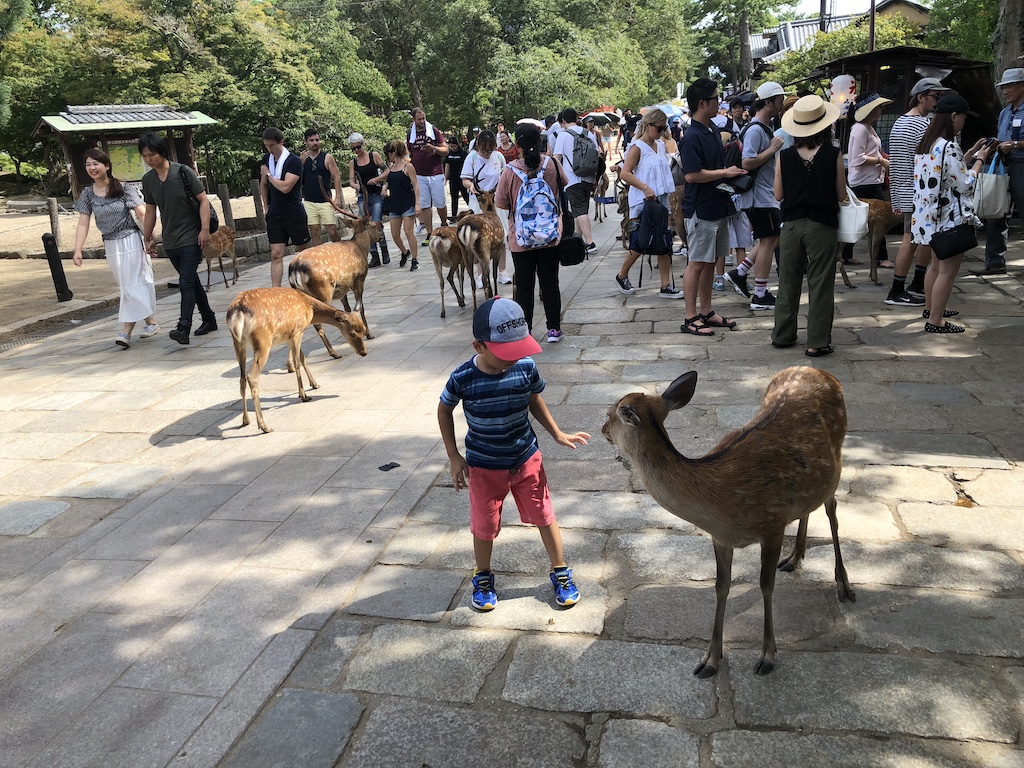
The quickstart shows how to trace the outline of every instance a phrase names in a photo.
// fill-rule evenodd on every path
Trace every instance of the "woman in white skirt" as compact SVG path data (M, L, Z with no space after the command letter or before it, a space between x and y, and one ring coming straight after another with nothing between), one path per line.
M120 289L119 317L124 329L115 337L115 343L124 348L130 347L132 331L138 321L145 321L144 330L138 335L143 338L154 336L160 328L154 316L156 297L151 260L144 248L141 233L132 212L142 219L145 213L145 207L139 194L113 177L111 161L108 154L96 147L85 152L83 157L86 171L93 181L93 186L84 188L75 206L80 215L76 233L73 261L77 267L82 265L82 250L88 234L91 216L95 216L97 226L103 237L106 258Z

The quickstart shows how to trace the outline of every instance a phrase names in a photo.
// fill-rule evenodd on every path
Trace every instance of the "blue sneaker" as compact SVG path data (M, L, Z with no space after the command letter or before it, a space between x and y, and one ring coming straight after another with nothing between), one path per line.
M473 590L472 604L475 609L482 611L489 611L495 608L497 604L497 597L495 592L494 575L489 571L475 571L472 578Z
M554 588L556 602L559 606L568 607L575 605L580 599L580 593L573 580L572 571L569 567L559 567L550 573L550 579Z

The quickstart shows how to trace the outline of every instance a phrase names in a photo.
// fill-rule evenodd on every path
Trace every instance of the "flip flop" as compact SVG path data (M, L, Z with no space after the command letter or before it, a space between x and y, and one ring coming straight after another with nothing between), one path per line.
M711 319L717 314L713 309L711 312L703 315L698 315L704 322L707 326L715 328L724 328L732 330L736 328L736 322L734 321L719 315L719 320L716 322Z
M382 465L378 467L378 470L386 472L401 466L398 462L389 462L388 464Z
M826 345L825 347L818 348L814 350L808 349L805 351L805 355L812 358L824 356L832 354L834 352L834 348L830 345Z
M715 335L715 333L705 322L703 316L699 315L692 318L686 319L680 327L681 332L704 337Z

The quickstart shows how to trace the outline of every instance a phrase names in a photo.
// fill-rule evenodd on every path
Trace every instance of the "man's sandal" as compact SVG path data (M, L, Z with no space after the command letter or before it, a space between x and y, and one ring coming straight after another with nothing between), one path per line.
M694 317L686 319L680 327L680 332L705 337L715 335L715 333L705 322L703 317L699 314Z
M716 328L724 328L732 330L736 328L736 322L717 314L713 309L711 312L703 315L698 315L704 322L708 326ZM717 321L712 319L717 315L718 319Z
M814 358L829 355L834 353L834 349L830 344L823 347L805 350L805 355Z
M926 321L925 326L925 331L930 333L949 334L956 334L965 332L965 327L949 323L945 323L941 325L936 325Z

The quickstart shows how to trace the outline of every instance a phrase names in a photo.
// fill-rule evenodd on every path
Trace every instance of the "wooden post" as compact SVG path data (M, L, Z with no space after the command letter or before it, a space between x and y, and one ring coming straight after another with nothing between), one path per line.
M252 179L250 185L250 190L254 200L256 217L262 228L266 229L266 222L265 213L260 192L260 181L257 179Z
M56 198L47 198L47 206L50 219L50 231L54 236L58 251L61 246L59 214L58 202Z
M219 184L217 188L218 196L221 202L224 221L225 226L235 229L235 222L231 205L230 194L229 189L227 184Z

